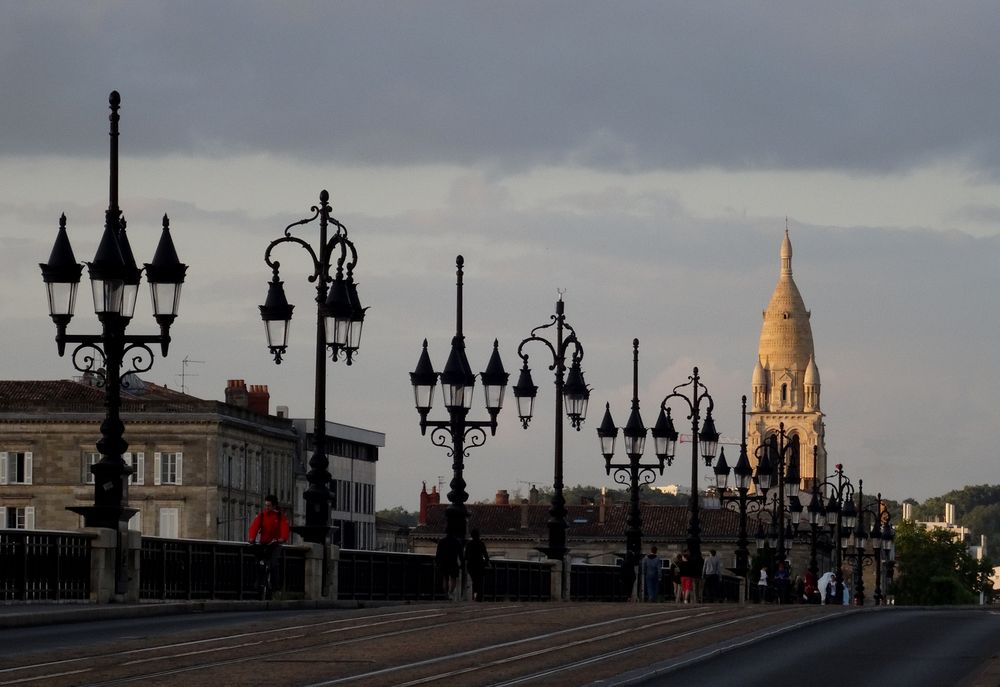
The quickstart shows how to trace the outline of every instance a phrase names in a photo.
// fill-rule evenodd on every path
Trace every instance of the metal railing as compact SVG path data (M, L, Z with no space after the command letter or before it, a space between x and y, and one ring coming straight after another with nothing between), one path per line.
M439 601L447 598L432 555L376 551L341 549L339 553L337 597L343 600L429 600ZM486 601L542 601L551 599L551 567L543 562L504 560L493 560L485 572L483 596Z
M436 570L433 555L346 549L340 549L339 556L337 586L338 599L371 600L445 600L446 596Z
M140 564L140 598L149 600L246 599L260 598L257 586L257 559L248 543L169 539L143 536L141 541ZM281 550L279 568L279 588L284 597L301 597L305 591L305 549L285 546Z
M623 601L627 595L621 588L621 567L614 565L598 565L581 563L571 565L570 578L570 601Z
M494 559L484 573L483 601L547 601L551 599L551 567L543 562Z
M32 530L2 529L0 533L0 601L71 600L89 600L91 577L91 536L86 534Z

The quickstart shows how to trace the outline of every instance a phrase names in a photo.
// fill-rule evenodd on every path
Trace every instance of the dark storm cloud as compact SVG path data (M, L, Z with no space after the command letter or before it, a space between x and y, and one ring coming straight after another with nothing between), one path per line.
M896 170L945 156L968 155L987 168L1000 162L995 116L1000 107L1000 5L993 3L757 3L429 2L266 3L200 2L156 3L5 3L0 30L0 154L95 154L102 151L107 92L116 87L124 96L123 147L131 154L189 153L215 155L257 151L358 163L471 163L514 168L546 163L645 169L694 167Z

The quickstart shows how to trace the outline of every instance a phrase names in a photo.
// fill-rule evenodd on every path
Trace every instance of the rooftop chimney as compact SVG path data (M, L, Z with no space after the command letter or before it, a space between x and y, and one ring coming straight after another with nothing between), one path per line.
M269 394L267 385L250 385L248 394L247 407L250 411L263 415L269 415Z
M509 494L507 490L503 489L497 491L495 499L495 505L510 505Z
M246 385L244 380L240 379L232 379L227 381L227 386L225 390L225 401L227 404L243 408L248 408L248 394Z
M607 508L609 504L609 500L607 496L607 491L606 487L602 487L601 490L598 515L598 525L602 526L605 524L607 512Z
M525 499L522 499L520 509L520 525L521 529L527 529L529 525L529 508L530 510L529 500Z
M423 482L421 492L419 496L419 504L418 525L427 525L427 507L430 505L436 505L440 503L440 495L437 491L437 486L432 487L432 492L427 492L426 487L426 482Z
M289 418L289 410L288 406L282 405L278 405L276 408L276 415L277 417L286 419Z

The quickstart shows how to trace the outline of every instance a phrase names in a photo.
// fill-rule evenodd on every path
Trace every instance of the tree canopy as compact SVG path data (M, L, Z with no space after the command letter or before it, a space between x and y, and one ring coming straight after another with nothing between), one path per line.
M977 603L980 591L990 592L991 588L989 577L992 572L991 564L988 559L977 561L969 554L964 543L947 530L933 529L904 520L896 528L896 573L890 592L894 595L897 605L937 605Z

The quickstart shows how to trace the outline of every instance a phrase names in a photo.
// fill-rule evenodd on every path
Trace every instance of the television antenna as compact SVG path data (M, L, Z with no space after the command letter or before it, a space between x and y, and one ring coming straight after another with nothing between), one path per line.
M181 393L186 393L186 378L199 376L199 375L187 372L187 367L192 364L202 364L206 361L196 360L192 360L189 356L185 356L181 362L182 366L182 372L178 376L181 380Z

